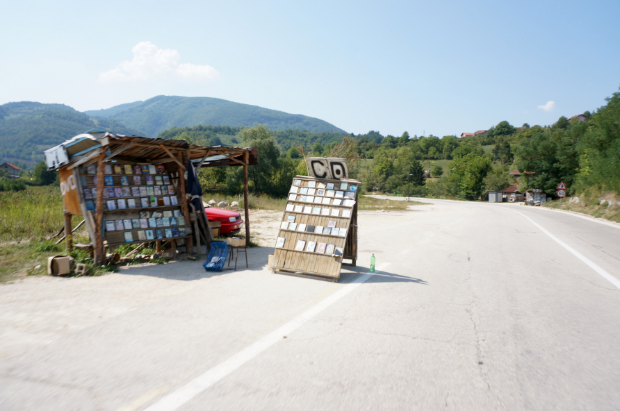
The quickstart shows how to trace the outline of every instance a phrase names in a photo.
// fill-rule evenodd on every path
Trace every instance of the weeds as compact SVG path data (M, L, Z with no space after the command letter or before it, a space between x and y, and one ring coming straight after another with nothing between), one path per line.
M403 201L384 199L379 199L371 197L367 197L363 195L359 195L358 210L369 210L400 211L406 211L408 205L415 204L425 204L420 202L410 201L409 202Z
M64 223L62 199L59 187L55 186L48 186L44 187L30 187L23 191L16 191L0 192L0 242L15 241L21 241L32 238L41 239L54 234L62 228Z
M577 197L578 201L573 200L566 198L562 200L554 200L545 204L546 207L577 212L587 214L597 218L602 218L620 223L620 199L612 193L605 193L595 190L583 193Z

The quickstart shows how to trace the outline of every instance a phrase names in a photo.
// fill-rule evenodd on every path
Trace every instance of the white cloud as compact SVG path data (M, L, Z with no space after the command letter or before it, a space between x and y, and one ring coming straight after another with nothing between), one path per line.
M555 102L553 101L548 101L546 104L538 106L538 108L543 110L549 112L553 111L555 107Z
M202 80L211 80L219 78L219 74L213 67L206 65L198 65L187 63L179 64L180 56L179 51L171 49L161 49L150 42L146 41L139 43L132 48L133 56L133 61L122 61L116 68L99 74L99 81L103 82L122 81L139 81L170 77L183 79Z

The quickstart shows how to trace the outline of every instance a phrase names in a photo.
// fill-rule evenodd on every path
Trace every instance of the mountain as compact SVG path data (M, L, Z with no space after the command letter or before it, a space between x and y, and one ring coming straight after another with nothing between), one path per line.
M345 133L344 131L322 120L302 115L297 115L250 105L238 103L216 98L201 97L158 96L142 102L129 103L103 110L86 111L85 114L97 118L108 118L116 120L130 127L144 131L147 136L154 137L166 130L175 127L191 127L199 125L224 126L253 126L258 123L263 125L272 130L280 130L293 129L317 132Z
M30 163L39 161L43 159L43 151L61 143L77 135L95 128L120 134L131 135L144 135L144 132L130 128L112 119L92 118L68 106L60 104L45 104L34 102L19 102L0 105L0 163L7 159L18 159Z

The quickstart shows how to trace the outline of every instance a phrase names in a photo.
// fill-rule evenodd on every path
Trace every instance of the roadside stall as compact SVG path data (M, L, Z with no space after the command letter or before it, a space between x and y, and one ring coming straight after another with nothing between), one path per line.
M188 253L194 253L194 241L198 241L198 252L201 240L209 247L212 237L202 203L202 191L195 175L201 167L243 166L244 171L245 226L246 238L250 238L250 230L247 194L247 167L256 163L256 148L207 147L192 145L183 140L170 140L118 135L102 132L93 131L78 136L45 152L47 168L59 170L65 217L65 229L67 249L72 249L71 218L75 215L83 215L97 264L105 262L106 249L111 250L123 244L130 244L154 242L159 252L164 241L169 243L173 251L178 246L185 246Z
M308 158L307 163L310 176L297 176L293 179L275 246L274 256L270 256L270 267L274 273L279 273L338 282L343 260L350 260L349 264L355 266L357 258L357 195L361 182L348 178L345 160L338 158Z

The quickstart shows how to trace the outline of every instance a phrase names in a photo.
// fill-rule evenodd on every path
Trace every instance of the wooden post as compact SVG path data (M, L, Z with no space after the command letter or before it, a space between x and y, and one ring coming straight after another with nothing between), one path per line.
M188 200L186 197L186 185L185 181L184 170L179 166L179 188L181 195L181 199L180 203L183 215L187 224L191 226L190 214L189 213ZM193 254L193 239L190 235L190 238L186 239L186 252L189 254ZM183 151L178 151L179 162L184 165L184 160ZM188 161L189 159L189 151L188 153ZM202 205L202 198L201 203Z
M66 248L67 252L72 252L73 248L72 225L71 227L72 214L70 213L65 211L64 214L64 222L65 238Z
M95 258L95 263L101 264L105 264L105 255L103 243L102 227L103 225L103 207L104 185L104 166L105 150L99 156L97 162L97 193L95 209L95 236L94 240Z
M162 243L162 241L160 240L156 240L156 253L161 253L162 251L162 247L161 249Z
M249 154L249 150L246 150L244 154L244 163L243 167L244 183L244 204L245 220L246 242L246 247L249 246L250 238L250 226L249 215L248 192L248 174Z

